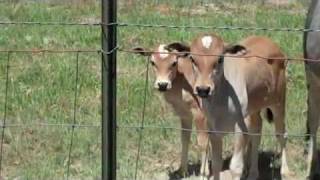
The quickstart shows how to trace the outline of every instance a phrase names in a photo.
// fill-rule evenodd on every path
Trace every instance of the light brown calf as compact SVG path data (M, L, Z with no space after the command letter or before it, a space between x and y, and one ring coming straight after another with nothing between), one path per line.
M273 118L278 139L281 145L282 161L281 174L284 176L291 174L286 161L285 136L285 119L284 121L285 109L286 79L285 74L285 56L281 51L279 47L268 38L255 36L248 37L237 45L225 47L221 38L214 34L205 34L198 37L193 41L190 48L178 43L169 45L169 48L175 49L182 52L187 52L183 55L187 57L192 61L196 79L194 87L194 93L201 97L204 110L207 118L209 131L215 131L209 135L212 146L212 173L214 180L220 180L219 176L222 165L222 154L223 134L218 132L225 131L232 132L236 131L236 136L233 156L230 165L230 169L233 175L233 179L240 180L244 169L245 163L246 148L250 140L251 145L247 155L250 160L248 179L258 179L258 147L260 143L260 136L245 135L248 133L261 133L261 129L262 123L258 113L265 108ZM259 56L266 57L266 59L250 56ZM222 56L209 56L213 54ZM279 58L283 60L274 60Z
M203 113L199 105L201 100L193 94L193 90L191 84L193 84L195 79L192 72L192 65L190 61L178 60L176 55L172 54L168 54L168 50L164 49L165 45L160 45L151 53L150 51L143 48L136 48L133 50L142 55L151 57L151 63L154 69L156 76L154 87L160 91L162 91L165 99L171 105L178 116L180 117L182 129L188 129L186 130L182 130L181 138L182 146L181 162L179 170L177 171L179 176L186 176L188 172L187 166L188 160L188 152L191 133L193 115L197 131L200 130L197 134L197 141L202 153L202 160L200 173L203 175L208 175L209 171L208 158L206 152L208 145L208 136L206 131L205 133L207 123Z

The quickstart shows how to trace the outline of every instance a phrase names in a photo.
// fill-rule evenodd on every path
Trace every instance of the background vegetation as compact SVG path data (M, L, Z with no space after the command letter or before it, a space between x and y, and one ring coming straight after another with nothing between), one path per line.
M170 1L166 0L152 0L126 1L119 1L118 21L123 22L150 24L189 25L239 26L278 28L300 28L304 26L306 10L309 1L292 1L288 4L275 5L263 1L223 0L185 0ZM75 83L76 55L68 53L60 54L36 53L11 53L10 64L7 124L59 123L72 123ZM37 126L5 128L5 135L3 161L3 179L64 179L66 175L71 128L58 126L41 127ZM99 179L101 173L100 103L100 55L96 53L79 53L79 81L78 90L77 123L95 126L75 128L71 165L71 179ZM124 128L124 126L141 126L146 65L146 59L128 53L118 52L118 89L117 93L118 139L118 179L133 179L135 171L138 140L140 129ZM100 27L74 26L8 26L0 25L0 49L100 49ZM302 32L241 31L155 28L119 27L118 44L125 49L140 46L152 48L158 44L179 41L189 42L199 32L215 32L228 42L235 42L249 35L255 34L268 36L278 43L289 57L302 57ZM0 2L0 21L100 22L100 8L99 1L84 1L56 2L50 1L42 2L10 1ZM141 150L141 155L138 167L138 179L160 179L167 176L167 172L176 169L179 163L180 144L179 131L164 129L144 129ZM288 76L287 113L286 119L289 134L301 134L305 133L306 95L303 63L289 63L287 71ZM179 121L164 101L159 93L152 88L153 77L151 72L147 92L147 104L145 118L145 125L179 127ZM289 156L290 166L296 173L298 179L304 175L306 169L303 138L289 138L290 151ZM5 78L7 54L0 52L0 112L4 112ZM274 137L264 137L261 148L262 152L277 151L279 147ZM198 162L197 146L192 142L190 156L191 162ZM225 144L225 157L229 156L232 148L229 140ZM274 133L272 125L264 123L264 133ZM276 159L274 172L279 164Z

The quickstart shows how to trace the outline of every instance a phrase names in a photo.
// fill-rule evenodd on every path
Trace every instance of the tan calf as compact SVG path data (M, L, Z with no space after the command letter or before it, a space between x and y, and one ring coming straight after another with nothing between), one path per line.
M164 49L165 45L159 45L152 53L149 51L142 48L135 48L134 50L138 53L145 56L151 56L151 61L156 77L154 87L160 91L162 91L165 99L171 105L178 116L180 117L182 129L188 129L186 130L182 130L181 134L182 150L180 167L177 175L186 176L188 172L187 166L188 160L188 152L191 133L192 125L192 119L194 115L196 130L203 130L197 133L197 141L202 153L202 160L200 173L204 175L208 175L209 171L208 158L206 153L208 142L208 136L205 130L207 130L206 126L207 124L203 113L199 105L201 100L196 97L193 93L192 85L194 81L192 70L192 65L190 61L178 60L177 56L172 54L168 54L168 50Z
M285 109L286 79L285 74L285 56L281 51L279 47L268 38L255 36L248 37L237 45L225 47L221 38L214 34L205 34L198 37L192 42L191 47L183 48L183 46L178 44L173 44L170 48L184 52L189 51L189 53L182 54L189 58L192 63L196 78L194 89L194 93L201 97L204 110L208 120L208 129L214 133L210 133L210 139L212 146L212 174L214 180L220 179L219 175L222 165L222 154L223 134L218 132L225 131L232 132L236 131L236 137L234 151L230 166L233 178L239 180L243 174L245 163L246 148L250 140L251 145L247 155L250 160L249 165L249 171L247 179L258 179L258 147L260 143L260 136L249 136L245 133L260 133L262 124L259 114L259 111L267 108L269 113L273 116L277 137L281 145L282 157L282 161L281 174L285 176L290 173L286 162L285 137L285 119L284 121ZM259 56L266 57L266 59L250 56ZM213 54L222 56L209 56ZM227 57L232 55L237 57ZM274 60L279 58L283 60Z

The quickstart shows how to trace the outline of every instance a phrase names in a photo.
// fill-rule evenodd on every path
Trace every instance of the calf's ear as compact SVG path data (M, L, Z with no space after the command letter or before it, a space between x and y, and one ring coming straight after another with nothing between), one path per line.
M165 49L169 51L170 52L176 51L180 53L179 54L178 56L186 57L187 56L190 54L190 47L187 45L183 43L178 42L174 42L172 43L171 43L165 46Z
M231 54L246 54L247 50L244 46L237 44L235 45L227 45L224 50L224 54L228 53Z
M133 48L132 51L134 53L144 56L151 56L152 52L141 47L135 47L137 48Z

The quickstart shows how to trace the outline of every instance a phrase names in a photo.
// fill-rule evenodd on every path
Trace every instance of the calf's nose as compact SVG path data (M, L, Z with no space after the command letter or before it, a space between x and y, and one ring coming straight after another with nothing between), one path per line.
M166 82L160 82L159 81L158 86L159 91L166 91L168 87L168 83Z
M205 98L208 97L210 91L210 87L208 86L197 86L196 89L197 95L201 97L201 98Z

